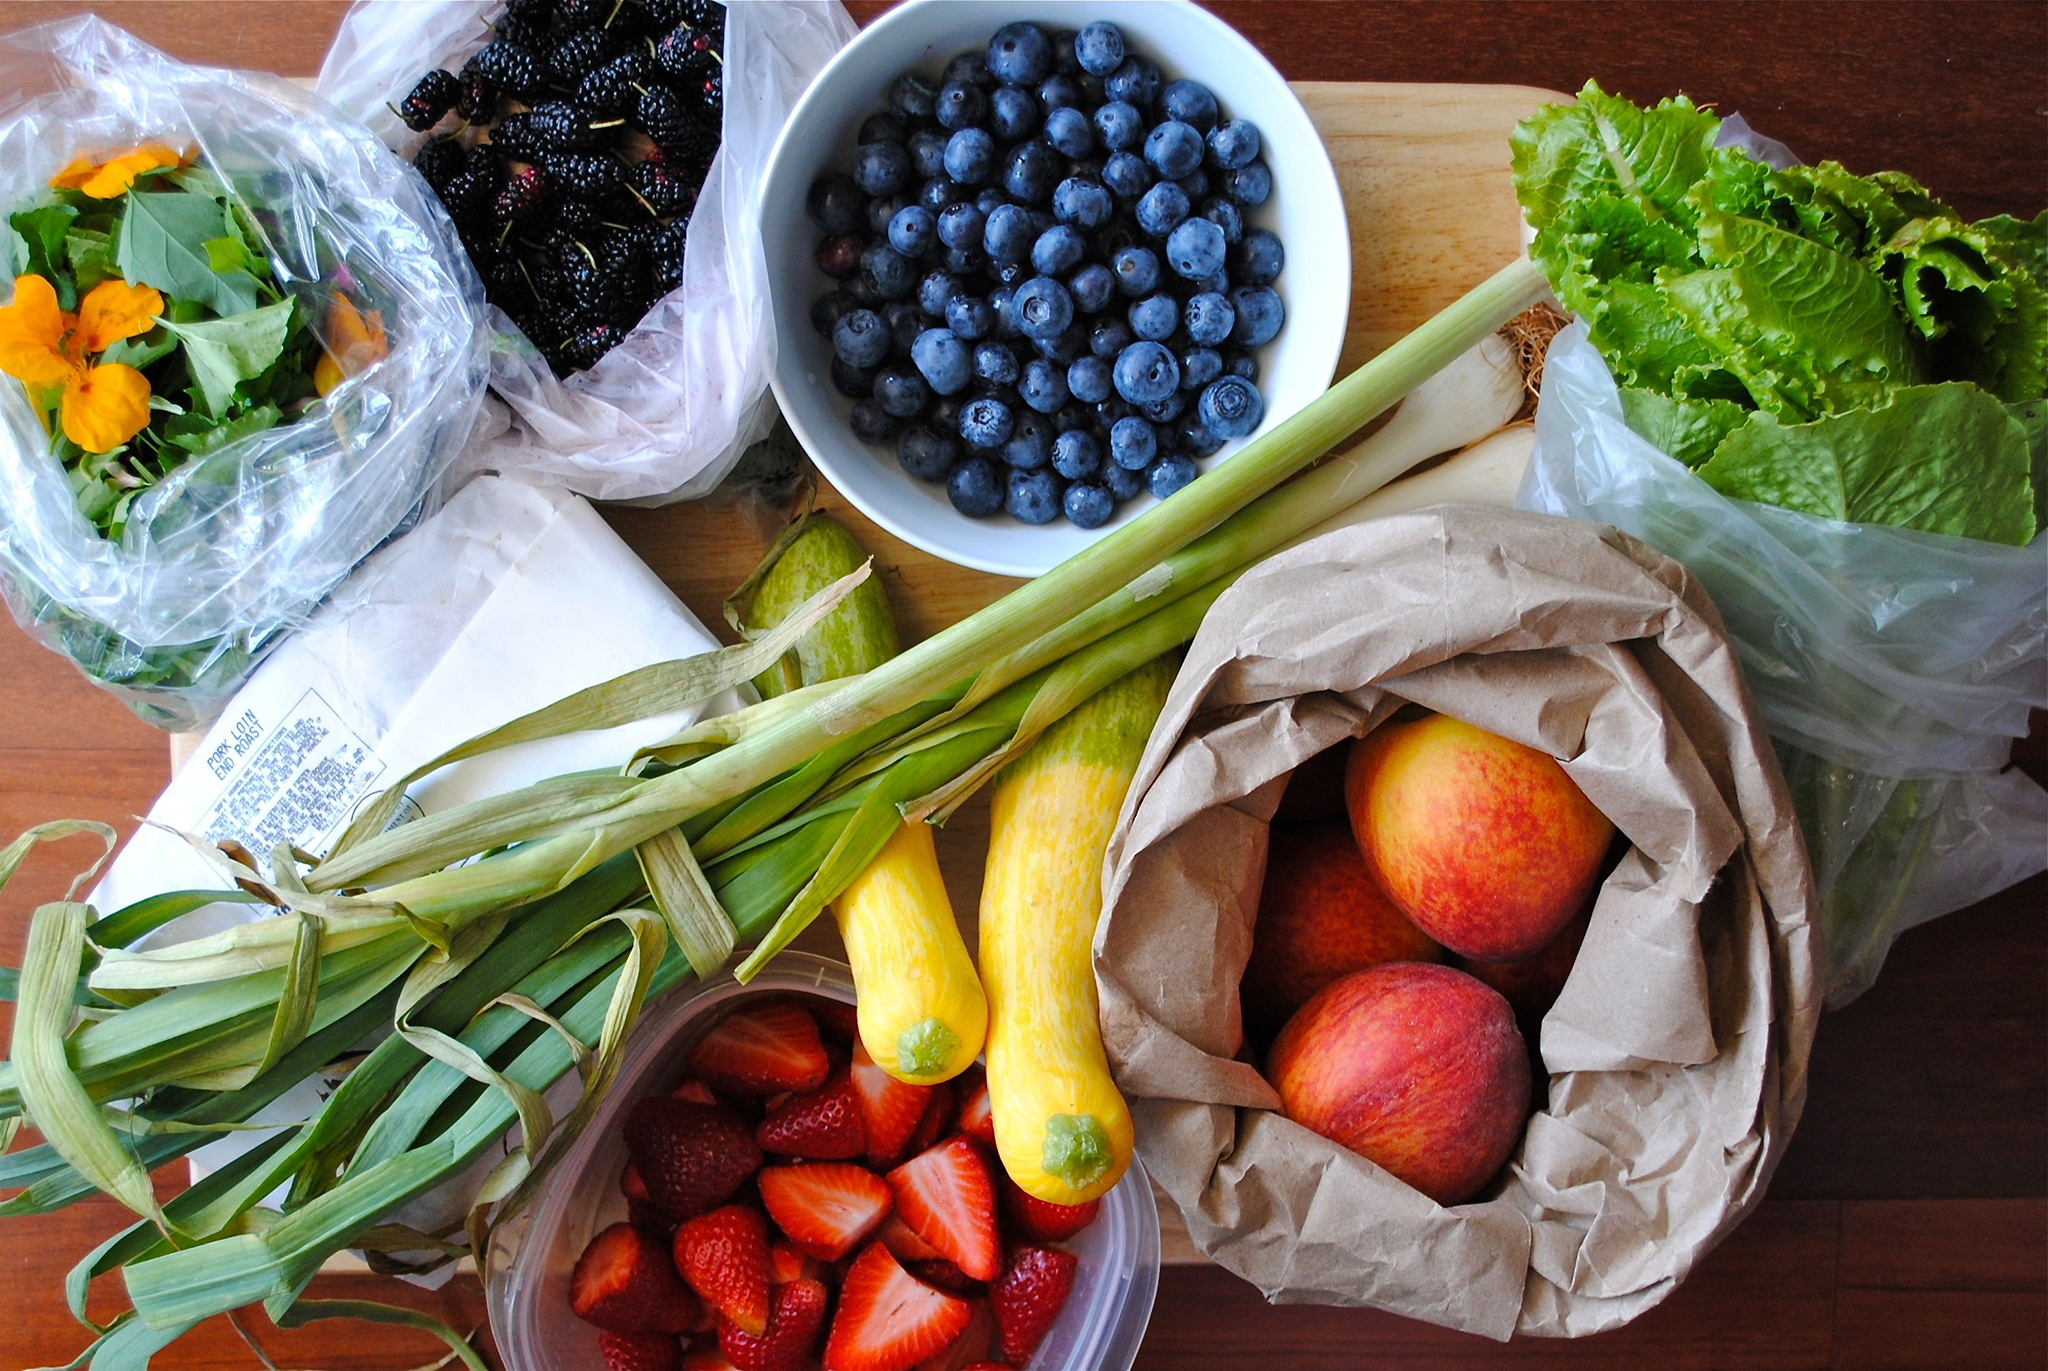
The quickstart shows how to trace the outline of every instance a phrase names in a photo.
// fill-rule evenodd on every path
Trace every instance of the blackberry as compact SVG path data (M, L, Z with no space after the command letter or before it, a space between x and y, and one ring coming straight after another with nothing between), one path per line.
M654 50L655 62L673 77L702 79L718 68L723 60L712 34L686 25L671 30L658 41Z
M685 136L693 117L683 97L670 87L652 83L639 89L633 117L639 126L656 144L666 147L678 142Z
M623 115L632 108L639 93L640 84L646 78L651 59L643 49L627 51L599 66L577 84L574 102L601 115Z
M706 76L702 82L692 87L691 92L702 109L709 112L722 114L723 102L723 67Z
M620 47L616 36L603 28L591 27L572 32L555 44L549 54L550 75L555 85L573 90L582 79L619 53Z
M478 52L471 61L477 71L495 84L500 91L522 100L532 99L546 89L546 67L531 50L502 39L495 39Z
M661 149L665 158L675 164L679 174L685 168L691 176L701 180L719 146L719 132L699 118L693 117L673 131L674 138L662 142Z
M635 168L636 189L656 216L666 219L687 215L695 205L696 191L665 164L653 161L644 161Z
M539 102L526 112L535 140L544 148L557 151L585 151L601 147L623 126L623 121L615 119L594 119L570 102L556 99Z
M577 330L566 339L561 348L562 355L572 370L588 369L623 339L624 331L613 324L598 323Z
M424 131L434 126L455 106L461 94L461 85L453 74L438 68L426 73L403 99L397 109L401 122L412 131Z
M499 89L496 83L483 73L472 57L457 76L461 88L457 104L457 112L461 118L470 123L489 123L495 116Z
M413 164L430 186L439 192L458 174L464 169L465 157L463 146L453 138L444 136L430 139L421 145L413 159Z
M538 167L529 167L510 177L496 195L493 206L495 217L503 221L525 220L546 206L549 188L545 173Z
M687 217L679 217L660 230L650 251L650 271L653 282L658 291L664 294L677 288L681 283L683 274L687 231Z

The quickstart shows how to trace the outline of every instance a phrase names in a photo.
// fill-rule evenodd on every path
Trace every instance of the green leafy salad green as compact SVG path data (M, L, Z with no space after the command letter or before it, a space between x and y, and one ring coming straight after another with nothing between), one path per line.
M2025 545L2044 523L2048 441L2048 212L2028 222L2003 216L1968 223L1902 172L1855 176L1833 161L1778 170L1717 141L1721 120L1681 95L1646 110L1588 83L1573 106L1548 106L1518 126L1512 138L1514 188L1535 235L1531 255L1613 370L1629 425L1726 495L1830 518Z

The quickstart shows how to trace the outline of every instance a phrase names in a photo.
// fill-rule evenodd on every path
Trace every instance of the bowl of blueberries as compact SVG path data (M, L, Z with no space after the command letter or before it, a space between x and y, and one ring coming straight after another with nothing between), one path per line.
M794 108L765 171L759 205L779 346L773 387L782 411L819 468L852 503L897 537L958 564L1022 578L1037 575L1187 483L1327 389L1349 314L1349 236L1336 176L1319 136L1287 82L1244 37L1188 0L911 0L872 23L822 71Z

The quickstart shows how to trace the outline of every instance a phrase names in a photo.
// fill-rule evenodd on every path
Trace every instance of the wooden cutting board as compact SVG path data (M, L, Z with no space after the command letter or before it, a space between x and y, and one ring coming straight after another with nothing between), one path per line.
M1353 247L1351 312L1339 375L1359 365L1513 259L1520 250L1521 219L1508 179L1510 129L1537 106L1569 98L1533 87L1433 84L1299 82L1295 88L1329 149L1344 195ZM765 546L761 510L716 498L655 509L607 509L608 521L705 624L722 633L721 603L755 566ZM1020 582L947 564L883 532L821 482L817 504L843 521L874 557L907 643L915 642L998 599ZM972 946L987 831L986 799L976 799L952 818L938 841L952 900ZM1172 1204L1162 1201L1161 1216L1166 1261L1200 1261ZM836 955L837 935L825 919L796 944ZM198 735L172 735L173 767L182 763ZM1290 291L1314 290L1316 283L1290 279Z

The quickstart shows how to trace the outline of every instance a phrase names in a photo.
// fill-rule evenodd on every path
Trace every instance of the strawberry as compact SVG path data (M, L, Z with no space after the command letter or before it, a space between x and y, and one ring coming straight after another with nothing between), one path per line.
M690 1219L720 1204L760 1168L764 1157L743 1120L722 1105L705 1105L677 1099L656 1097L639 1100L630 1111L623 1130L630 1157L656 1205L676 1219Z
M986 1163L972 1141L958 1135L917 1155L888 1174L887 1179L895 1198L896 1209L908 1227L974 1280L994 1280L1000 1270L994 1190Z
M623 1169L620 1178L620 1190L629 1201L651 1202L652 1197L637 1167L630 1160Z
M858 1042L858 1024L856 1006L849 1002L814 997L809 1004L823 1034L842 1043Z
M992 1147L995 1143L994 1128L986 1080L978 1068L971 1068L957 1080L964 1097L958 1119L958 1130Z
M570 1304L575 1315L601 1328L620 1333L660 1332L673 1334L689 1329L697 1316L697 1300L681 1282L658 1237L628 1223L616 1223L596 1235L579 1258L571 1277Z
M608 1371L680 1371L680 1343L675 1335L667 1333L620 1333L607 1330L600 1332L597 1344Z
M681 1371L739 1371L714 1342L693 1344L683 1355L681 1362Z
M628 1221L636 1225L656 1232L671 1233L676 1223L654 1202L637 1168L629 1161L621 1173L620 1188L627 1200Z
M938 1083L931 1087L925 1110L910 1140L908 1152L912 1155L925 1151L950 1129L954 1116L955 1095L950 1083Z
M877 1237L900 1261L909 1262L943 1258L939 1250L926 1242L909 1228L898 1215L892 1213L877 1232Z
M846 1273L824 1353L825 1371L905 1371L949 1346L966 1330L973 1316L971 1302L924 1285L903 1269L883 1245L875 1242L863 1250Z
M885 1167L901 1157L924 1114L932 1089L899 1081L875 1063L857 1039L852 1052L851 1080L858 1097L869 1163Z
M918 1366L915 1371L966 1371L969 1366L1002 1366L985 1360L994 1354L997 1331L991 1307L986 1297L972 1300L971 1320L964 1332L943 1350Z
M1058 1249L1025 1246L1014 1250L1006 1268L989 1290L998 1327L1002 1357L1016 1366L1024 1364L1059 1314L1072 1286L1079 1260L1072 1254Z
M725 1319L757 1338L764 1332L769 1314L770 1262L766 1223L755 1210L734 1204L714 1210L684 1223L676 1234L673 1251L676 1266L685 1281Z
M766 1151L818 1160L846 1160L861 1157L866 1149L859 1098L846 1069L834 1073L819 1089L793 1095L782 1104L770 1110L756 1130L756 1141Z
M671 1098L707 1105L716 1105L721 1103L711 1089L698 1080L684 1080L671 1093Z
M829 1064L814 1020L803 1009L784 1001L732 1013L723 1019L690 1049L687 1060L692 1071L713 1089L752 1095L816 1089L826 1078Z
M719 1348L739 1371L789 1371L807 1361L825 1321L829 1293L820 1282L799 1279L773 1288L765 1332L756 1336L727 1321L721 1324L718 1337Z
M985 1288L985 1284L968 1276L952 1263L942 1258L909 1262L906 1267L918 1278L928 1284L952 1293L969 1296L981 1293Z
M1061 1242L1084 1230L1094 1219L1100 1207L1100 1200L1090 1200L1078 1205L1062 1205L1039 1199L1021 1188L1005 1172L999 1175L1003 1213L1011 1229L1022 1237L1041 1244Z
M826 1261L835 1261L850 1251L889 1214L892 1203L889 1185L860 1166L846 1163L817 1163L802 1165L769 1167L760 1174L759 1189L770 1216L800 1250Z
M798 1279L824 1280L827 1270L825 1263L805 1253L791 1243L778 1242L771 1244L769 1251L769 1277L771 1285L779 1285Z

